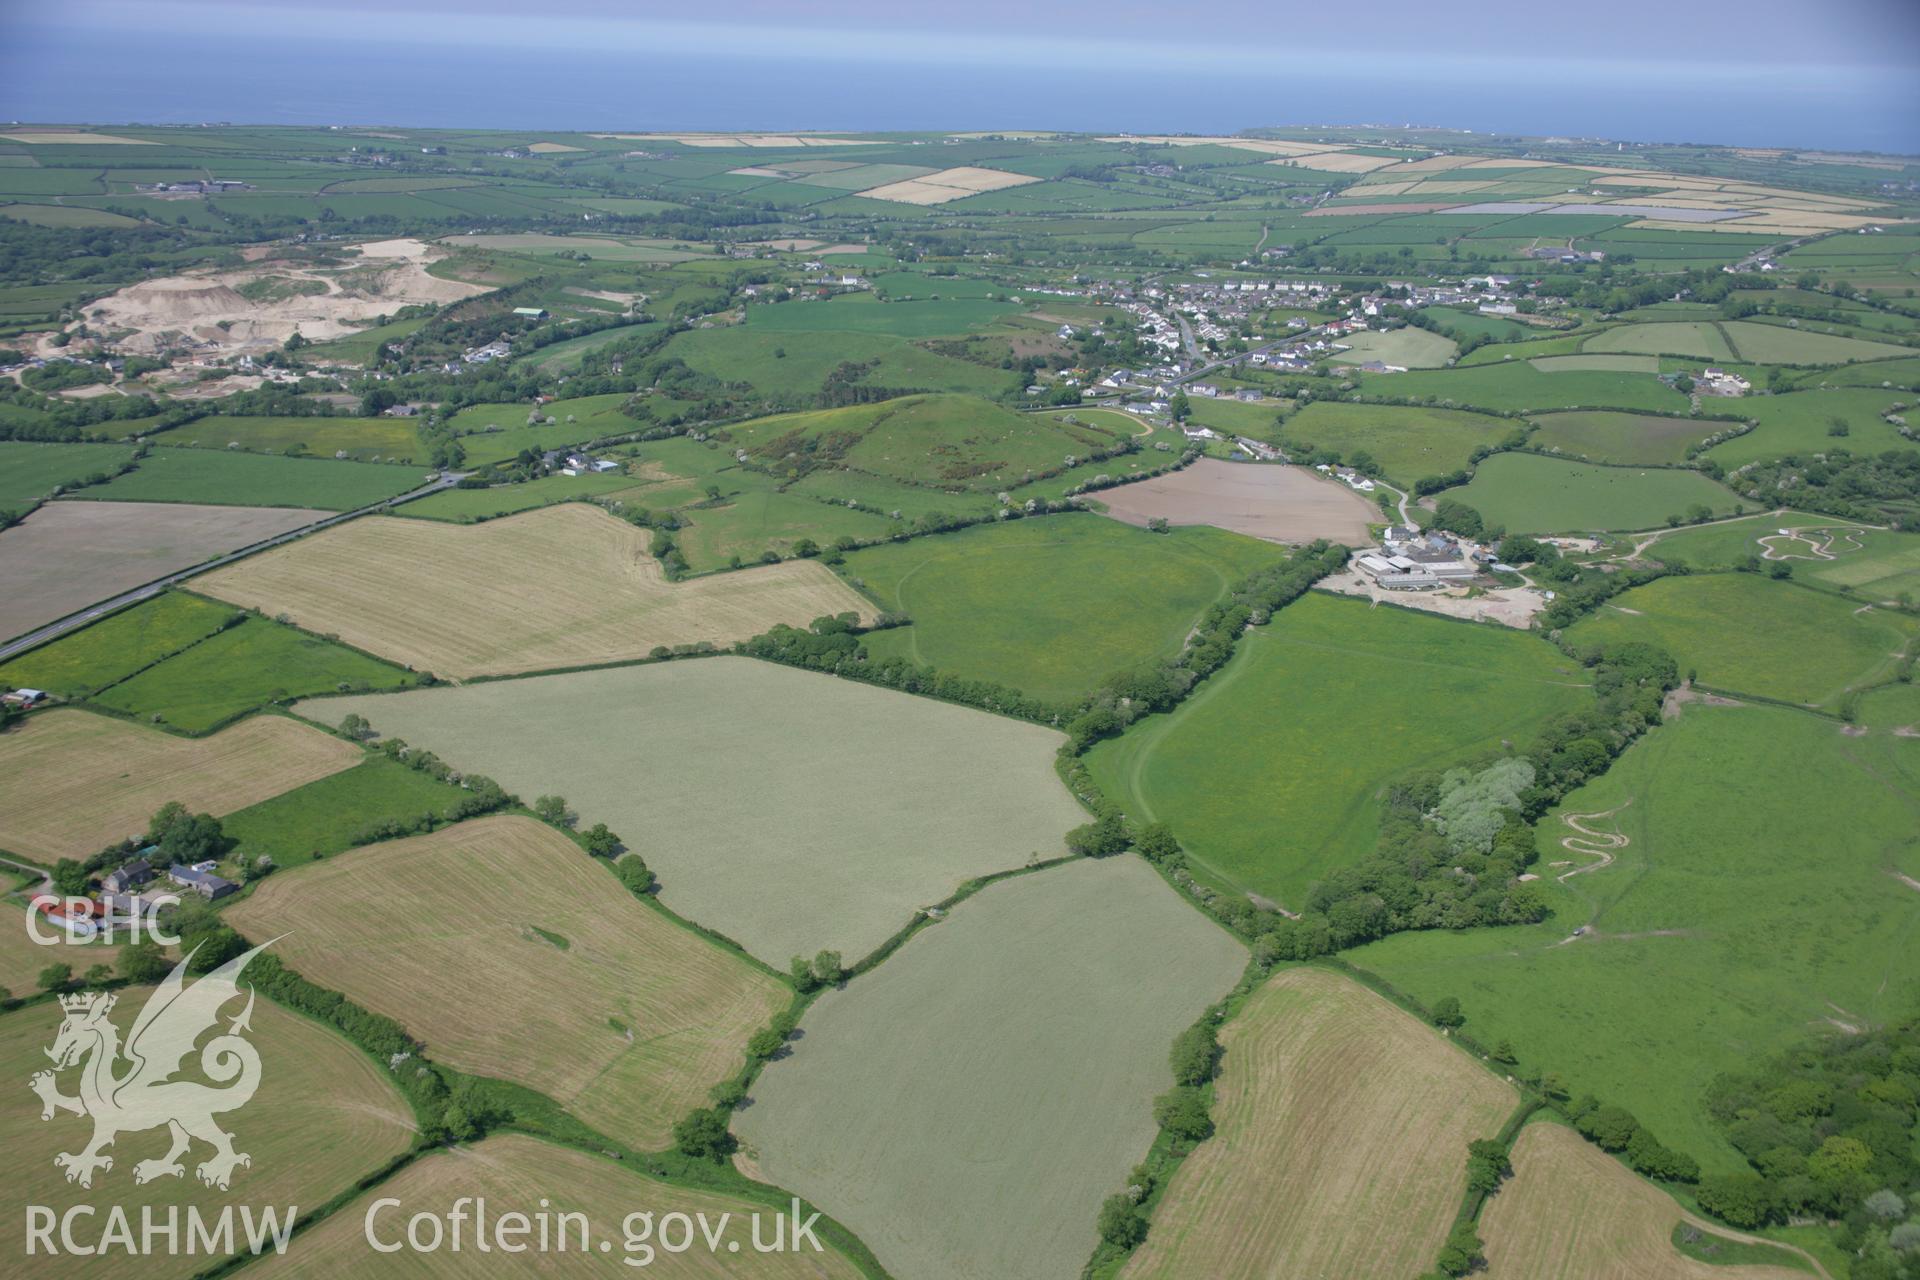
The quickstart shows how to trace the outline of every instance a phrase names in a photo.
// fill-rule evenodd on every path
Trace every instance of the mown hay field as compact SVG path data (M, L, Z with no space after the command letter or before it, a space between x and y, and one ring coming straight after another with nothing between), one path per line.
M1180 1166L1156 1211L1148 1238L1121 1274L1131 1280L1153 1277L1316 1277L1320 1280L1360 1280L1422 1273L1441 1246L1465 1188L1464 1150L1469 1140L1493 1136L1519 1101L1515 1091L1431 1028L1353 980L1320 968L1283 970L1259 989L1220 1033L1225 1058L1215 1090L1215 1134Z
M1645 469L1600 466L1526 453L1500 453L1482 461L1469 484L1443 491L1440 497L1463 502L1479 511L1488 523L1521 533L1565 533L1654 528L1687 515L1695 506L1721 516L1751 508L1727 488L1698 471L1670 468Z
M156 578L313 522L315 513L304 510L112 502L58 502L42 507L18 525L0 532L0 639L13 637Z
M432 750L457 768L489 775L524 797L561 794L587 824L603 822L643 854L661 880L663 902L778 966L796 954L836 948L852 963L909 923L916 908L942 900L970 878L1064 853L1063 833L1086 819L1051 767L1061 736L1052 730L962 707L744 658L715 658L300 704L300 713L332 724L351 712L365 716L377 731Z
M1299 467L1237 464L1205 457L1180 470L1100 492L1096 498L1110 516L1129 524L1143 527L1157 517L1176 525L1206 525L1259 539L1301 544L1322 538L1354 546L1367 545L1370 525L1380 517L1379 509L1344 485Z
M1891 672L1920 629L1911 616L1855 604L1834 595L1748 573L1719 573L1667 577L1627 591L1569 629L1575 644L1647 641L1672 652L1683 673L1696 672L1699 682L1723 690L1810 705L1833 706L1849 688L1873 683Z
M284 1256L264 1259L248 1269L265 1280L350 1276L382 1280L465 1280L477 1270L470 1222L462 1250L376 1252L367 1240L366 1223L374 1198L395 1198L402 1204L375 1213L373 1230L383 1245L405 1240L407 1218L422 1211L444 1219L462 1197L484 1197L490 1221L507 1212L551 1213L552 1247L536 1256L539 1275L560 1278L622 1274L660 1275L681 1280L720 1280L749 1273L758 1280L855 1280L862 1272L831 1249L753 1253L749 1214L763 1214L762 1240L773 1237L771 1206L654 1181L604 1158L510 1132L471 1146L451 1148L426 1156L297 1238ZM731 1214L716 1252L696 1232L692 1248L675 1254L660 1248L659 1221L672 1213L703 1215L711 1228ZM625 1221L634 1212L651 1212L654 1235L628 1243ZM582 1250L577 1227L562 1230L560 1214L583 1214L589 1225L588 1245ZM678 1244L677 1223L669 1238Z
M1095 1214L1154 1139L1151 1099L1172 1085L1166 1054L1173 1037L1234 984L1246 961L1243 946L1181 901L1142 860L1130 857L1071 863L989 886L843 990L826 993L809 1011L791 1057L770 1064L753 1089L753 1104L736 1114L736 1130L767 1179L805 1195L857 1233L891 1272L903 1276L1049 1277L1075 1274L1095 1247Z
M1407 368L1435 368L1443 366L1458 353L1458 346L1452 338L1417 327L1408 326L1390 331L1369 331L1347 337L1340 343L1347 349L1332 356L1332 362L1340 364L1361 363L1374 360Z
M153 812L176 799L192 810L226 814L354 765L364 754L351 744L283 716L259 716L202 739L181 738L124 721L78 710L60 709L31 716L26 723L0 737L0 848L40 861L89 856L109 844L144 831Z
M1175 656L1200 615L1244 576L1281 558L1279 547L1221 530L1197 525L1158 535L1094 516L1071 515L1014 521L850 553L842 572L863 584L889 610L909 613L914 624L867 636L867 648L877 658L898 657L970 678L996 681L1037 698L1067 700L1084 695L1107 676Z
M798 561L670 584L648 549L649 532L582 504L566 504L468 528L383 517L364 518L219 570L198 581L203 592L275 615L286 612L295 623L408 666L458 678L646 657L655 646L738 641L784 621L803 626L817 616L850 611L871 616L871 607L820 564Z
M1780 1249L1781 1265L1724 1265L1687 1258L1672 1245L1672 1230L1684 1221L1723 1238L1728 1233L1687 1213L1670 1197L1565 1126L1538 1121L1523 1130L1513 1152L1514 1177L1485 1206L1478 1231L1483 1240L1487 1280L1635 1280L1656 1276L1666 1280L1804 1280L1810 1273L1795 1256Z
M128 936L124 930L117 933L112 944L101 938L85 941L72 939L60 927L42 919L30 925L26 919L27 898L23 895L0 900L0 987L16 999L25 999L40 990L39 977L50 965L67 964L76 976L99 964L114 965ZM40 876L0 865L0 885L29 887L39 883ZM33 933L53 941L42 945Z
M143 1206L155 1206L164 1224L166 1207L195 1207L204 1220L216 1218L223 1206L270 1207L284 1219L290 1205L309 1212L406 1150L413 1140L414 1118L379 1064L331 1032L262 998L255 1003L248 1037L261 1057L260 1088L246 1107L216 1118L253 1163L234 1172L229 1191L211 1189L196 1179L195 1168L213 1149L197 1141L185 1159L185 1176L134 1184L134 1164L165 1155L169 1139L164 1127L122 1134L112 1145L113 1169L96 1174L91 1190L68 1183L51 1158L57 1152L81 1150L92 1128L86 1120L63 1113L43 1123L40 1100L26 1087L29 1076L50 1066L42 1050L52 1044L62 1017L57 1005L41 1005L0 1018L0 1069L15 1086L0 1093L0 1148L12 1154L0 1179L0 1193L15 1210L0 1220L0 1250L16 1260L26 1255L26 1215L17 1207L35 1203L61 1214L74 1205L98 1205L96 1217L76 1219L77 1240L105 1229L108 1204L124 1209L138 1234ZM138 1277L177 1280L200 1273L213 1261L204 1253L188 1254L183 1220L180 1251L144 1256L117 1249L97 1257L41 1255L25 1265L22 1274L107 1280ZM111 1019L124 1037L152 988L131 987L121 990ZM197 1054L189 1057L181 1079L202 1081ZM63 1094L77 1093L77 1072L68 1071L58 1081ZM245 1006L237 999L223 1010L222 1027ZM94 949L61 948L87 955Z
M1781 708L1711 706L1695 702L1632 746L1605 775L1572 794L1540 823L1538 881L1555 915L1537 926L1396 935L1351 952L1348 958L1429 1004L1448 995L1461 1000L1469 1031L1483 1043L1512 1042L1524 1068L1559 1072L1572 1091L1626 1107L1666 1145L1696 1157L1710 1174L1747 1169L1706 1110L1705 1092L1716 1074L1741 1071L1837 1022L1874 1026L1905 1015L1910 990L1889 976L1920 972L1920 896L1890 873L1920 874L1920 743L1879 729L1853 737L1828 720ZM1568 817L1625 842L1587 841L1596 852L1583 852Z
M788 1003L788 988L741 959L640 902L571 840L529 817L499 816L461 823L430 834L358 849L272 878L226 913L235 926L254 939L285 935L276 950L300 974L400 1023L426 1044L428 1054L461 1070L511 1080L548 1094L595 1127L640 1148L666 1146L672 1124L705 1100L706 1090L742 1067L746 1039ZM449 974L481 1000L456 998L445 987Z
M1297 910L1311 881L1372 852L1378 837L1378 789L1404 773L1463 762L1507 739L1522 747L1549 716L1588 704L1584 672L1535 636L1314 593L1290 605L1243 638L1236 656L1172 713L1142 720L1119 738L1097 744L1086 758L1102 788L1138 819L1168 821L1185 844L1197 875L1237 891L1261 893Z

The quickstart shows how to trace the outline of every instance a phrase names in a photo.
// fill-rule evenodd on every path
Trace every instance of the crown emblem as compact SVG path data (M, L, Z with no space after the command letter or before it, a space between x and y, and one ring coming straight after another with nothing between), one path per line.
M100 1012L105 1013L113 1007L115 1000L114 995L92 992L84 992L59 996L59 1002L63 1010L69 1013L86 1012L98 1007Z

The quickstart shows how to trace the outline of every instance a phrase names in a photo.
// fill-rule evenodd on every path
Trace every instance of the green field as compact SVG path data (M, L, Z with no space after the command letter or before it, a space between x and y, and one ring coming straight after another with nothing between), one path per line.
M1467 1015L1466 1029L1485 1044L1509 1039L1526 1068L1559 1072L1575 1095L1588 1092L1629 1109L1663 1141L1721 1172L1745 1169L1705 1110L1702 1094L1716 1073L1741 1070L1834 1024L1879 1024L1911 1014L1910 987L1898 978L1920 970L1920 896L1888 874L1889 864L1912 872L1920 857L1920 744L1881 733L1850 739L1829 722L1787 709L1690 705L1675 722L1655 729L1542 824L1542 861L1585 865L1598 859L1559 848L1559 838L1576 835L1559 815L1584 815L1587 827L1627 837L1610 866L1557 883L1568 867L1539 866L1556 915L1538 926L1457 933L1406 933L1362 947L1348 957L1427 1002L1457 996ZM1589 935L1565 942L1583 924Z
M719 429L712 436L728 448L745 450L756 464L789 481L819 471L851 471L946 490L990 493L1015 487L1099 449L1110 449L1131 435L1085 423L1074 425L1045 415L1017 413L979 398L953 395L907 396L872 404L759 419Z
M675 542L695 572L725 567L736 560L750 564L768 550L783 555L789 553L797 539L810 538L822 547L843 536L864 540L883 538L900 526L886 517L801 495L775 491L770 487L735 491L720 502L680 512L683 527L675 534ZM641 490L624 499L646 507L654 502L649 490ZM754 472L735 472L736 483Z
M156 439L163 444L281 454L296 452L320 458L344 458L356 461L408 463L426 458L427 452L413 423L401 418L271 417L218 416L203 418L161 434Z
M603 346L646 336L658 332L663 326L658 322L639 322L618 325L549 344L534 351L524 358L533 364L543 374L563 374L578 368L584 356Z
M601 437L620 435L640 430L645 424L619 411L629 398L624 392L559 400L538 406L539 425L528 424L533 407L523 403L491 403L468 406L455 413L446 425L459 436L468 467L510 461L526 449L543 452ZM545 423L546 418L554 419L552 426Z
M358 835L375 824L391 819L409 819L428 812L443 818L466 792L383 756L369 755L365 762L222 817L222 826L244 858L265 854L284 867L342 851L353 846Z
M248 453L186 448L155 448L134 470L104 486L86 489L77 496L102 500L316 508L336 512L372 505L422 485L426 474L422 468L320 459L297 459Z
M95 475L108 477L132 456L132 448L119 445L58 444L0 442L0 511L19 511L50 495L54 490Z
M966 393L996 398L1018 390L1021 382L1017 374L938 354L896 337L880 333L808 332L747 325L677 333L662 353L685 361L692 369L731 381L748 381L758 392L790 400L817 395L830 373L849 362L870 366L862 381L866 385Z
M366 329L347 336L315 344L308 350L314 358L327 358L365 365L373 363L384 345L406 338L426 325L431 317L419 316Z
M300 713L336 725L344 714L361 713L378 731L433 750L455 768L483 773L525 798L558 793L576 807L583 825L603 822L641 852L660 878L663 902L731 938L773 965L831 946L853 963L908 923L914 910L951 894L963 880L1063 852L1062 835L1085 816L1051 771L1060 736L1051 730L951 705L743 658L725 657L300 704Z
M1643 639L1662 646L1674 655L1683 673L1694 670L1700 682L1720 689L1815 706L1833 706L1848 689L1871 683L1889 673L1920 627L1915 618L1883 610L1860 611L1855 604L1832 595L1746 573L1673 576L1628 591L1570 629L1570 638L1581 644Z
M1688 446L1720 428L1718 423L1703 423L1697 419L1595 411L1543 415L1535 419L1536 429L1527 442L1531 448L1560 451L1596 462L1620 465L1678 464L1686 460Z
M1099 1201L1121 1187L1154 1138L1151 1099L1171 1085L1166 1053L1172 1038L1234 983L1246 961L1243 947L1181 902L1142 861L1127 857L1075 863L989 886L844 990L827 993L809 1010L791 1058L771 1064L753 1087L753 1104L737 1114L736 1129L767 1179L805 1195L852 1228L895 1275L1075 1275L1093 1249Z
M1737 359L1735 351L1718 325L1708 322L1657 322L1626 325L1606 330L1587 339L1581 349L1586 352L1684 356L1724 362Z
M1651 367L1642 372L1593 368L1589 363L1570 367L1561 362L1586 358L1567 356L1541 359L1552 371L1545 371L1524 360L1441 370L1358 376L1365 392L1396 397L1435 397L1439 404L1504 412L1538 413L1566 409L1604 408L1661 413L1685 413L1689 407L1688 398L1658 380ZM1597 357L1612 360L1624 357Z
M913 626L870 634L867 646L876 658L901 657L945 672L999 682L1041 699L1068 700L1088 694L1104 677L1175 656L1202 612L1243 576L1281 558L1276 546L1206 526L1181 527L1160 535L1108 520L1069 515L1008 522L850 553L842 572L877 598L885 609L909 614Z
M413 677L398 667L289 626L255 616L106 690L93 700L151 722L194 733L205 732L255 707L344 688L358 690L399 688L411 683Z
M1755 363L1799 365L1835 364L1899 357L1910 354L1912 349L1890 344L1802 331L1784 326L1746 321L1733 321L1721 326L1744 360Z
M1697 505L1718 516L1739 511L1747 506L1730 491L1703 474L1692 470L1606 467L1523 453L1500 453L1482 462L1469 483L1440 494L1478 509L1487 522L1515 532L1542 533L1644 529L1666 524L1671 517L1684 517Z
M1624 354L1560 354L1533 358L1529 362L1534 369L1542 373L1599 372L1659 373L1661 364L1656 356Z
M237 615L234 607L176 592L165 592L0 665L0 686L37 688L69 698L82 696L123 679L151 663L207 638Z
M1350 463L1359 452L1369 455L1389 479L1405 488L1425 476L1442 475L1466 467L1474 449L1493 445L1523 427L1521 423L1485 415L1444 409L1367 405L1320 401L1307 405L1284 422L1281 441L1294 451L1310 445L1336 450Z
M1748 397L1718 404L1708 401L1709 411L1738 421L1749 420L1758 424L1755 430L1712 447L1706 456L1730 469L1752 462L1793 454L1823 453L1840 448L1863 454L1915 447L1880 416L1894 404L1909 399L1900 392L1874 388L1814 390L1762 397ZM1836 418L1847 426L1844 438L1831 434ZM1708 429L1725 429L1715 422Z
M1506 740L1523 747L1550 715L1588 705L1582 671L1538 637L1315 593L1281 610L1268 626L1248 632L1232 661L1171 714L1148 718L1089 752L1088 763L1105 792L1138 819L1168 822L1180 837L1198 874L1227 888L1262 894L1296 909L1313 881L1374 851L1378 832L1378 789L1408 772L1465 764Z
M853 295L845 298L748 308L747 327L771 333L789 333L830 331L890 335L907 339L961 335L983 329L1019 310L1016 306L982 299L924 300L881 302L868 295Z

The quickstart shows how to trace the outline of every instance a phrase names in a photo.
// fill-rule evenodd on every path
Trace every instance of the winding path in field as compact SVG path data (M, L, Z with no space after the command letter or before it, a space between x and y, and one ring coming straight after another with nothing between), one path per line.
M1603 869L1615 861L1615 853L1631 844L1630 838L1621 833L1597 830L1587 826L1584 822L1609 819L1633 802L1629 800L1612 809L1600 812L1563 815L1562 822L1576 833L1560 839L1561 846L1569 852L1596 860L1563 873L1556 878L1562 884L1574 876Z
M1832 561L1839 557L1834 549L1836 542L1844 537L1846 544L1839 551L1861 551L1865 548L1854 535L1856 530L1848 528L1836 532L1828 527L1762 536L1756 540L1762 548L1761 559L1779 561L1795 559ZM1803 544L1808 552L1804 554L1787 548Z

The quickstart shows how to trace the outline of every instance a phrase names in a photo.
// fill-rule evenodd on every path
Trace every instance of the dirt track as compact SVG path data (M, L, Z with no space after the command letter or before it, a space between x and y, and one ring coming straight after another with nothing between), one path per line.
M1559 874L1557 880L1562 883L1574 876L1600 870L1612 864L1616 853L1631 843L1629 837L1617 832L1600 831L1585 825L1584 820L1608 819L1630 804L1630 800L1614 809L1593 813L1563 815L1561 821L1575 833L1560 839L1560 845L1569 852L1597 860Z

